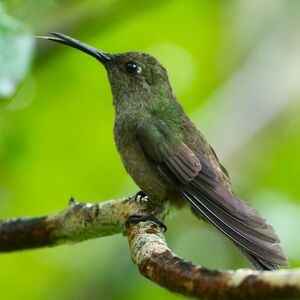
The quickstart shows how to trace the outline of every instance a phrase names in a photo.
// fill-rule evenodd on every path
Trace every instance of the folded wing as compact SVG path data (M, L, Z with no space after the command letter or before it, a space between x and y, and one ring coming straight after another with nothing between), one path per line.
M224 187L219 180L214 166L204 155L199 152L191 150L182 140L180 136L164 123L159 120L152 119L140 124L137 133L137 139L144 153L174 187L192 206L200 214L233 241L253 264L257 269L275 269L277 265L286 265L287 261L280 246L278 244L279 240L272 227L266 223L265 219L260 214L257 210L244 203L233 193Z

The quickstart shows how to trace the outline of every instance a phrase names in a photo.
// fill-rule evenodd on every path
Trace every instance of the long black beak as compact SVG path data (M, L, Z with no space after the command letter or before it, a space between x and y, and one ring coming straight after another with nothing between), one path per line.
M53 36L43 36L39 38L43 38L56 42L72 47L84 52L94 57L102 63L104 64L113 60L113 56L110 54L103 52L84 43L68 36L61 33L55 32L53 32L49 33Z

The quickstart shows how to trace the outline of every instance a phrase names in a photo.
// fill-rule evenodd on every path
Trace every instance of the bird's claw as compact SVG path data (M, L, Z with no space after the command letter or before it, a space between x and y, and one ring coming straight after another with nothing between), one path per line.
M163 232L166 232L167 230L167 226L160 220L152 214L147 214L149 215L135 215L129 216L127 221L126 222L126 227L128 227L131 223L136 224L140 222L147 221L152 221L159 225L163 230Z
M134 199L136 199L134 200L140 203L144 202L148 202L149 198L148 196L145 192L141 191L137 192Z

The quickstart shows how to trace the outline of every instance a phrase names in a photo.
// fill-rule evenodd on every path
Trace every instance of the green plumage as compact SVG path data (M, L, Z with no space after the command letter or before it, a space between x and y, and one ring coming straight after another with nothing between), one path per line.
M278 265L287 265L287 260L282 250L278 244L279 240L273 229L265 220L258 211L243 202L233 193L227 171L219 162L217 156L202 134L188 118L172 91L165 68L154 58L148 54L136 52L118 54L114 55L105 53L59 33L53 33L54 37L49 37L49 39L81 50L97 58L106 68L111 86L116 115L115 117L114 134L116 145L126 170L143 192L147 194L158 210L162 207L165 201L169 201L175 205L190 204L196 216L203 218L212 224L229 238L241 251L257 269L275 270Z

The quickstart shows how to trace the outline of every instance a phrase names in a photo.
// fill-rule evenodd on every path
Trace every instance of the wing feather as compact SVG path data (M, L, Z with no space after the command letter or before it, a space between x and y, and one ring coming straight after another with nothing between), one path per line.
M223 167L217 170L207 157L198 151L193 151L178 137L178 133L174 131L163 122L153 117L152 119L140 124L137 133L137 139L144 153L150 160L181 195L190 202L193 208L233 241L253 264L256 268L275 269L277 265L287 265L287 260L278 244L279 240L273 229L260 214L259 212L239 199L235 194L223 185L218 174ZM228 177L228 173L224 174Z

